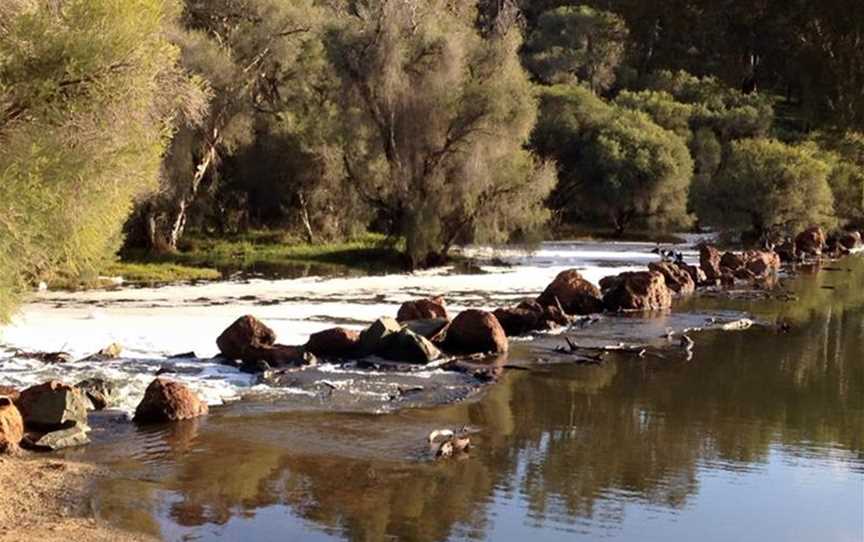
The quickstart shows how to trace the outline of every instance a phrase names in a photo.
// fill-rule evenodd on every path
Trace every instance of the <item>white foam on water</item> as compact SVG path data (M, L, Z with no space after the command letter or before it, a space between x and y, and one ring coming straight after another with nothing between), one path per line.
M53 378L72 384L84 378L98 377L116 381L123 389L123 409L131 410L168 356L193 350L200 359L169 361L179 372L165 375L183 382L199 392L209 404L220 404L249 392L261 391L254 377L206 360L218 353L214 339L239 316L252 313L274 329L281 344L304 344L310 334L337 325L359 330L380 316L394 316L402 302L422 296L444 295L453 314L466 307L493 309L539 293L562 270L577 267L585 278L597 284L604 276L642 268L659 257L650 251L657 245L646 243L548 242L531 254L516 250L470 247L462 250L467 256L497 258L507 264L483 266L483 274L458 274L449 268L405 274L358 277L312 277L278 280L222 281L203 284L74 292L37 291L32 302L24 306L11 324L0 330L0 342L11 350L54 352L64 351L79 359L117 341L124 348L121 360L107 362L83 362L49 365L0 353L0 383L21 388ZM690 262L697 258L697 253L686 245L676 246ZM301 390L288 390L283 393L308 393Z

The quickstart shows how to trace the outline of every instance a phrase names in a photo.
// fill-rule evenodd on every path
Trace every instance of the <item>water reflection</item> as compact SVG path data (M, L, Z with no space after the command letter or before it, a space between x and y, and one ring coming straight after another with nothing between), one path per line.
M685 308L746 309L769 321L781 320L792 324L788 333L762 328L736 333L710 332L698 335L693 361L623 358L599 367L555 366L532 372L512 371L479 401L443 408L380 416L245 412L242 408L220 410L201 422L135 433L135 454L118 453L109 441L86 452L114 462L121 479L104 483L99 492L100 514L114 523L167 538L284 539L286 534L363 540L411 540L551 538L692 539L710 526L715 539L806 540L811 532L826 540L860 540L864 502L864 362L864 265L848 259L841 270L803 279L796 284L797 302L702 299ZM480 428L469 460L435 463L424 457L423 437L431 428L466 424ZM743 517L757 509L759 517Z

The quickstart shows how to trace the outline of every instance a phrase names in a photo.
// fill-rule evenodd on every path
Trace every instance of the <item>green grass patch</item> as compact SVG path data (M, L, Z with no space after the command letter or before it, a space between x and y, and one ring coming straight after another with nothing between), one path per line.
M102 274L111 277L120 276L128 283L160 283L186 281L219 280L223 276L218 270L205 267L197 267L166 263L141 263L117 262L107 267Z

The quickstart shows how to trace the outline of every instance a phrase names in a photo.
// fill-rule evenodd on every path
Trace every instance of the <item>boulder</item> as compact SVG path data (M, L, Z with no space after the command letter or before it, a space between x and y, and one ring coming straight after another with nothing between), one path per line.
M121 344L115 342L110 344L97 352L82 359L81 361L107 361L119 358L123 349Z
M757 277L765 277L779 271L781 266L780 256L776 252L770 251L749 251L744 254L746 262L745 267Z
M62 383L58 381L51 381L31 387L21 392L17 405L27 426L37 429L51 430L63 427L67 423L76 422L86 426L89 401L84 393L79 389Z
M731 288L735 286L735 275L728 271L727 271L722 274L720 278L720 282L723 287Z
M429 340L434 344L441 341L450 321L442 318L436 318L434 319L412 320L402 323L402 329L408 329Z
M617 287L621 282L623 280L621 276L617 275L610 275L602 278L599 282L600 289L604 293L609 290Z
M0 452L12 451L16 450L22 439L24 432L24 426L22 417L18 409L9 397L4 396L0 398Z
M685 262L676 262L675 265L689 274L695 285L701 285L707 283L707 276L703 270L697 266L684 263Z
M720 267L721 259L722 259L719 251L712 245L704 244L700 246L700 265L706 276L708 281L719 279L722 275Z
M32 442L32 446L38 449L51 450L56 450L84 445L90 442L88 435L89 427L74 422L68 427L47 433L41 436Z
M384 317L377 320L371 325L360 333L360 343L359 354L362 356L374 354L386 348L387 344L391 337L400 332L402 327L394 318Z
M338 327L336 327L312 334L305 346L305 350L319 357L331 357L335 358L350 357L355 357L359 351L360 343L360 336L359 332Z
M437 297L425 299L420 299L403 303L398 311L396 319L399 323L413 320L436 319L442 319L449 320L443 296L437 296Z
M658 272L663 275L667 287L679 295L687 295L691 294L695 291L696 283L688 271L671 262L662 261L660 262L653 262L649 264L649 270Z
M556 277L546 288L542 294L536 299L541 306L558 306L559 303L565 313L573 315L582 315L601 312L603 308L600 290L590 282L583 278L577 270L571 269L560 272Z
M248 350L256 349L273 345L276 340L276 334L271 329L251 315L247 315L238 319L222 332L216 341L220 351L223 355L231 359L244 359Z
M196 394L183 384L156 377L147 388L143 399L137 407L135 412L134 421L141 423L153 423L175 421L197 417L208 413L208 406Z
M432 344L429 340L409 329L403 329L390 337L385 348L379 352L380 356L388 360L404 362L425 364L435 360L441 357L441 353L439 349Z
M757 278L756 274L752 272L752 271L745 267L742 267L734 271L730 271L736 280L737 279L748 281L752 281Z
M620 274L612 287L607 290L604 295L604 304L609 311L640 311L668 309L672 303L672 293L666 285L664 275L655 271L644 271L640 272L627 272Z
M720 269L727 269L733 273L746 266L746 257L742 254L731 252L725 252L720 261Z
M774 250L778 255L782 263L792 263L797 261L798 255L794 241L784 241L784 242L776 246Z
M0 397L7 397L13 402L17 402L20 396L20 392L15 388L10 386L6 386L0 385Z
M452 322L447 331L446 344L447 348L460 353L484 353L488 352L499 353L507 352L509 345L506 334L501 325L493 314L485 311L474 309L469 309L460 313Z
M94 410L102 410L114 404L119 398L119 389L114 383L98 378L91 378L83 380L76 385L77 388L84 392L87 397L90 401Z
M812 256L820 256L826 242L826 237L824 232L820 226L813 226L798 234L795 239L795 244L796 252L800 254Z
M518 306L496 309L493 314L498 320L508 337L524 335L534 331L549 330L570 323L570 318L557 307L540 305L537 301L523 301Z
M231 359L225 364L238 368L243 372L256 373L274 368L298 367L316 365L318 359L311 353L306 351L303 346L293 346L278 344L254 347L245 350L243 359L239 362Z
M838 234L838 242L849 251L859 249L862 247L862 237L860 232L856 231L846 231Z

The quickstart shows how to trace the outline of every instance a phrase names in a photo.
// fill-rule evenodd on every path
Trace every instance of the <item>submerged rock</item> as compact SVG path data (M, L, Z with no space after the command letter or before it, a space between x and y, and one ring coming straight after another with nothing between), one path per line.
M626 272L619 275L612 281L604 295L604 304L609 311L641 311L666 309L672 306L672 293L666 286L664 277L661 273L654 271L643 271L641 272Z
M312 334L305 346L305 350L319 357L353 357L358 354L360 347L360 334L355 331L337 327Z
M135 412L134 421L141 423L153 423L175 421L197 417L208 414L208 406L196 394L183 384L157 377L146 389L144 397Z
M22 440L24 429L23 419L19 411L10 398L4 396L0 398L0 452L15 451Z
M687 295L692 294L695 290L696 284L688 271L670 262L662 261L660 262L653 262L649 264L649 270L658 272L663 275L667 287L676 293L683 295Z
M278 344L252 348L247 351L239 367L246 372L257 372L271 368L294 367L316 365L318 360L311 352L306 351L304 347Z
M73 422L69 427L47 433L32 442L32 446L39 449L56 450L88 444L90 440L88 436L89 428L85 425Z
M460 313L449 326L445 343L447 348L460 353L503 353L508 351L509 345L505 331L494 315L488 312L475 309L469 309Z
M225 356L232 359L243 359L247 357L247 352L264 347L275 345L276 335L271 329L251 315L247 315L238 319L227 328L223 332L217 339L217 345L221 353Z
M74 422L86 425L89 401L83 392L79 389L62 383L58 381L51 381L31 387L21 392L17 405L27 426L39 429L54 429L62 427L67 423Z
M83 391L90 401L94 410L102 410L114 404L119 398L119 389L114 383L98 378L84 379L75 386Z
M397 314L396 320L401 323L413 320L436 319L440 319L449 320L443 296L438 296L433 298L420 299L403 303L400 307Z
M795 248L798 253L811 256L820 256L826 242L826 236L823 229L818 226L813 226L798 234L795 239Z
M546 288L542 294L536 299L539 304L545 306L556 306L559 302L564 312L573 315L583 315L601 312L603 309L600 290L590 282L583 278L577 270L571 269L560 272L556 277Z

